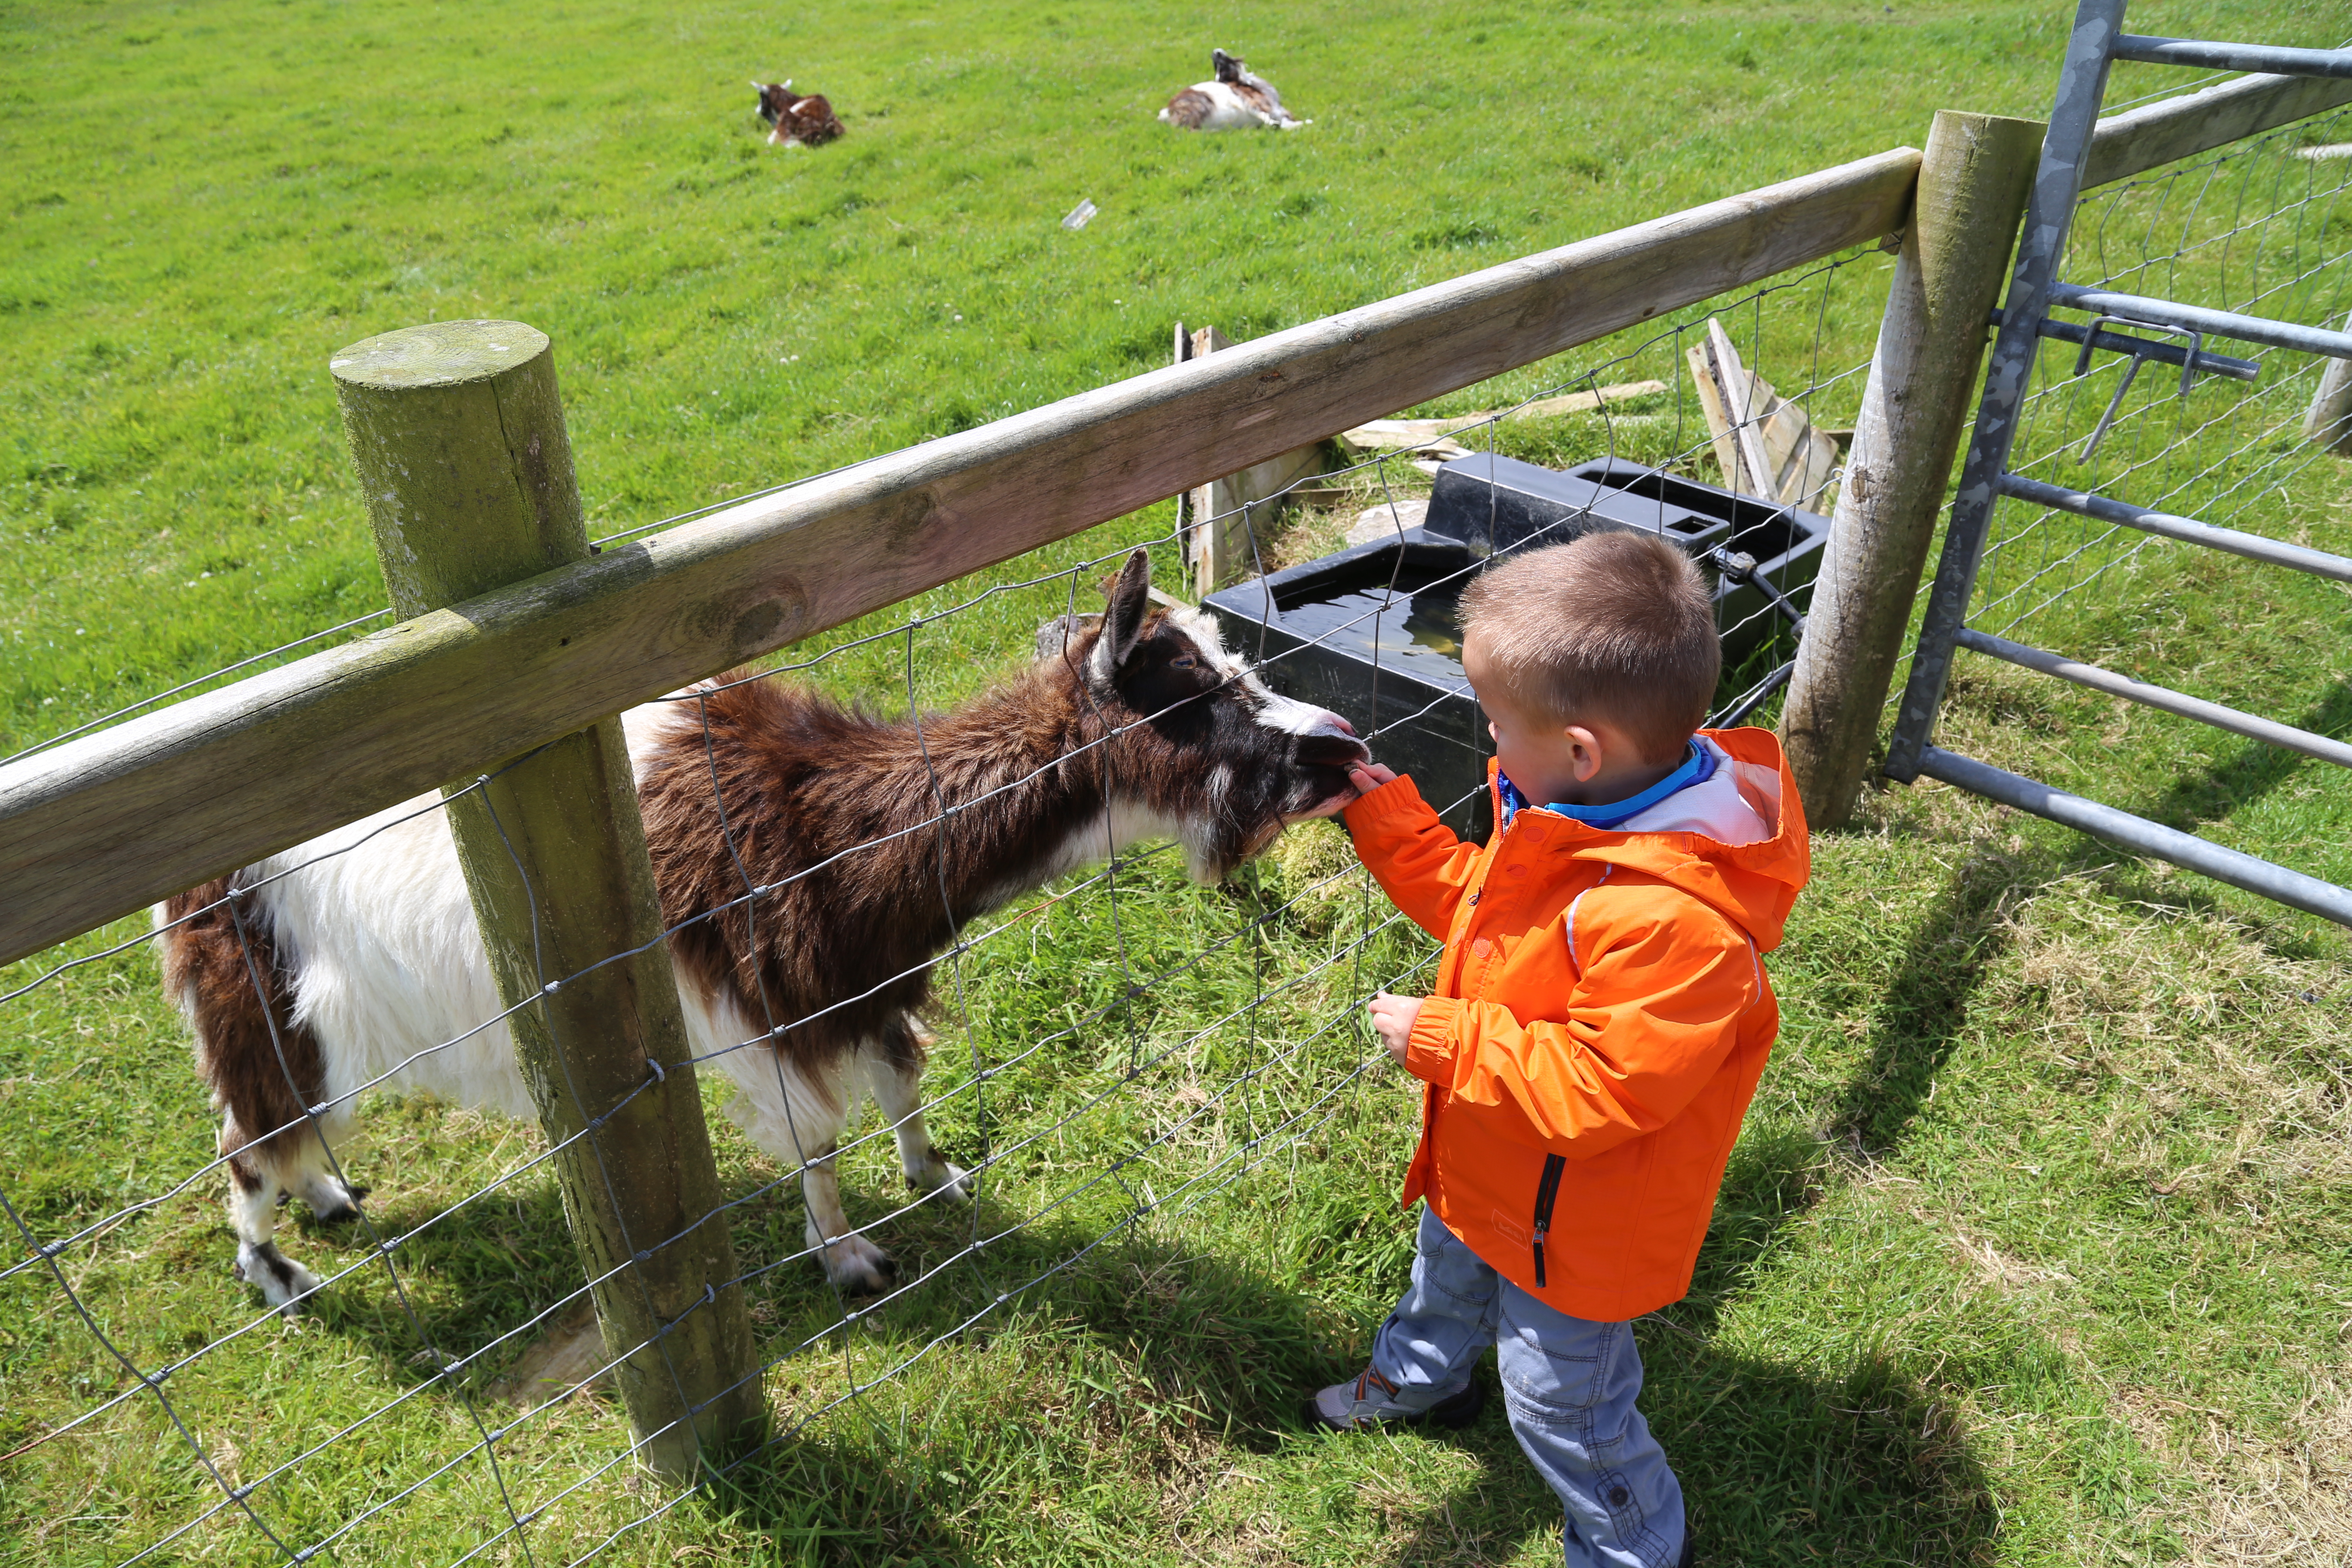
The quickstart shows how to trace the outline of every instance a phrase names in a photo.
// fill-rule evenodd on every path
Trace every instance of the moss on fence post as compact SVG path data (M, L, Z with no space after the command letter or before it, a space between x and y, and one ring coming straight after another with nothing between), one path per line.
M765 1420L755 1352L718 1184L620 722L610 717L488 770L490 782L449 781L447 815L525 1078L539 1108L604 1336L646 1464L678 1479L756 1435ZM344 348L331 364L392 603L406 619L584 559L589 555L550 343L539 331L513 321L458 321L397 331Z

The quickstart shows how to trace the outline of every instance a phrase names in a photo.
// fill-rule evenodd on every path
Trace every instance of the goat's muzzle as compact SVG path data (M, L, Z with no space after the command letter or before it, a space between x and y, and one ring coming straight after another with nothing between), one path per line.
M1333 713L1327 722L1297 737L1294 744L1292 761L1302 779L1292 815L1318 810L1332 800L1354 794L1348 770L1370 760L1370 752L1346 720Z

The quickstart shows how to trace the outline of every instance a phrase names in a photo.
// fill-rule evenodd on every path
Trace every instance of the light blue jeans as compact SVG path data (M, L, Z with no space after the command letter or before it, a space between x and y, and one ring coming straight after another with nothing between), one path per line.
M1559 1311L1503 1278L1462 1243L1425 1205L1421 1214L1411 1286L1375 1337L1371 1363L1399 1387L1398 1401L1423 1409L1465 1386L1487 1345L1496 1345L1509 1423L1525 1453L1565 1506L1564 1552L1570 1568L1675 1568L1686 1525L1681 1488L1635 1404L1643 1375L1630 1324L1585 1321Z

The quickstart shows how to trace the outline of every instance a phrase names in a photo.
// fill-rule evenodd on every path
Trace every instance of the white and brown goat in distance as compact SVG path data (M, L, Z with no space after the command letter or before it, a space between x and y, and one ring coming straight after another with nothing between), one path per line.
M1174 837L1198 879L1214 881L1346 791L1345 766L1368 753L1338 715L1273 694L1222 647L1213 623L1196 611L1151 605L1146 556L1137 551L1110 585L1105 615L1050 624L1028 671L950 714L884 722L774 679L714 682L623 716L692 1048L737 1086L728 1111L756 1144L804 1176L808 1239L834 1279L853 1291L883 1288L890 1259L845 1221L832 1154L862 1095L870 1092L893 1127L907 1182L919 1192L969 1197L969 1178L932 1145L919 1107L930 963L965 921L1071 870L1148 837ZM287 1310L320 1281L274 1245L277 1208L294 1195L329 1222L358 1212L321 1144L350 1129L357 1088L374 1081L526 1119L534 1113L504 1025L496 991L444 815L428 795L171 899L158 910L165 986L194 1026L198 1063L222 1112L239 1276ZM745 903L745 875L768 893Z
M1178 128L1202 131L1250 128L1299 129L1312 123L1289 114L1273 84L1249 71L1246 63L1219 48L1213 49L1213 77L1178 92L1159 113L1159 119Z

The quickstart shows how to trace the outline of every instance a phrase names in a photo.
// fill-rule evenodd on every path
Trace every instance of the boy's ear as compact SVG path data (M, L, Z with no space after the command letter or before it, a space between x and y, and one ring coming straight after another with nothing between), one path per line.
M1107 602L1101 635L1096 647L1097 674L1106 679L1115 675L1133 653L1140 638L1144 621L1150 612L1150 564L1148 553L1139 547L1132 552L1115 577L1105 582Z
M1572 754L1572 767L1576 780L1580 784L1587 781L1599 772L1604 760L1602 740L1592 729L1580 725L1569 725L1563 731L1565 737L1575 749Z

